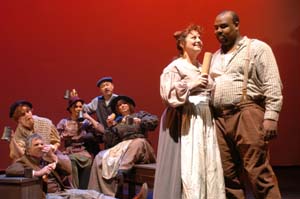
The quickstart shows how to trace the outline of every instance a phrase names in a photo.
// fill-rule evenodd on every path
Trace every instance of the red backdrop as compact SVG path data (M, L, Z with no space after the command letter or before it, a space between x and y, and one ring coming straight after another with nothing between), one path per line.
M279 138L271 143L272 165L300 165L300 134L298 112L299 92L295 92L299 81L297 69L299 64L299 31L299 0L280 1L266 0L236 1L171 0L158 1L150 0L136 1L132 0L104 1L97 0L83 1L52 0L52 1L39 0L13 1L1 1L0 12L0 53L1 75L0 82L1 92L0 115L0 131L6 124L15 128L15 123L8 118L9 107L11 103L19 99L27 99L33 103L35 114L50 118L56 125L59 120L67 115L66 109L66 102L63 98L65 89L76 88L82 98L88 101L100 94L95 84L99 77L106 75L112 76L115 82L116 93L129 95L137 101L137 110L145 110L160 116L164 108L161 102L159 94L159 77L162 70L177 54L172 33L192 23L201 24L205 29L203 37L204 51L214 51L218 48L218 44L213 34L213 24L216 14L225 9L234 9L241 17L241 32L249 37L262 39L271 45L277 58L284 87L284 104L279 123L280 133ZM8 143L1 140L0 145L1 157L0 168L5 168L10 162L8 155ZM150 135L151 140L157 150L158 130ZM203 52L198 59L202 61Z

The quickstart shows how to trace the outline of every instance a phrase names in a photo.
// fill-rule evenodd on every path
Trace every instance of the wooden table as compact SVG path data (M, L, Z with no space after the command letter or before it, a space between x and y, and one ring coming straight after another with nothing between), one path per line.
M1 174L0 177L0 194L1 198L10 199L41 199L43 196L42 187L42 183L40 179L36 178L13 177L6 177L5 174Z

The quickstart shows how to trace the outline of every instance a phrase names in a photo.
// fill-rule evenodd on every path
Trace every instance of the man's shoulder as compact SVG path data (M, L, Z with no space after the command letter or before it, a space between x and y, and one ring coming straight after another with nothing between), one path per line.
M34 122L45 123L52 124L52 121L50 119L43 117L39 117L41 116L34 115L33 118Z
M99 96L96 98L100 101L105 101L105 99L103 95ZM118 96L117 94L113 93L111 99L113 99Z
M101 96L97 96L96 99L99 100L104 100L104 96L102 94Z
M256 38L247 38L251 40L251 46L255 46L255 48L270 48L270 45L266 43L266 42Z

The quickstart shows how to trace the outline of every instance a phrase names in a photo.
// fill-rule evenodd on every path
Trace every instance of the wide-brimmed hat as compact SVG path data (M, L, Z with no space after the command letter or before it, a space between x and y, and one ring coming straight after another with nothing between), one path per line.
M75 97L71 97L68 102L68 105L67 110L69 111L72 106L77 102L79 101L83 104L84 104L84 100L78 97L79 96L73 96Z
M103 77L101 78L97 81L96 86L98 87L102 84L100 83L107 82L111 82L112 83L113 82L112 77Z
M9 117L12 118L17 107L20 106L26 105L32 109L32 105L29 101L23 100L19 100L15 102L10 106Z
M132 105L134 108L136 105L133 99L127 96L123 95L120 95L116 97L111 100L110 104L111 108L114 113L117 113L117 109L116 107L119 100L123 100L128 103Z

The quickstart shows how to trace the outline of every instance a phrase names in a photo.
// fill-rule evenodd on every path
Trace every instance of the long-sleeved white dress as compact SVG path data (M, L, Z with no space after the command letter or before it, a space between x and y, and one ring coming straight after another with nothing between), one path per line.
M201 74L201 67L196 67L182 58L178 58L168 65L164 70L161 76L160 92L164 103L169 107L180 109L181 119L181 128L179 129L178 142L171 136L173 131L165 126L169 116L166 110L162 117L158 149L157 166L155 179L154 194L154 199L161 199L167 197L189 199L225 199L224 179L219 149L216 136L213 118L209 107L210 97L209 92L197 88L191 89L191 80ZM169 162L168 160L170 156L175 161ZM176 193L171 196L169 195L172 191ZM178 182L169 182L173 180Z

